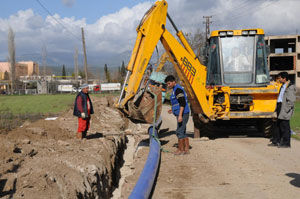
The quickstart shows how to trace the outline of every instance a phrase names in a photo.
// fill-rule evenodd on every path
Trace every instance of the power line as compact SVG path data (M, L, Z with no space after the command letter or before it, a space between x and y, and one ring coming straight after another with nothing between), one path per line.
M245 0L245 1L239 4L235 7L231 8L231 10L240 10L240 9L245 7L248 6L248 0ZM211 16L215 16L214 17L216 16L225 14L224 13L224 11L222 11L217 13L216 13Z
M230 16L230 18L237 18L241 17L246 16L251 13L255 13L258 9L258 7L261 3L260 1L256 1L254 2L248 6L247 6L245 10L243 10L240 12L233 14L235 15Z
M78 37L64 25L61 21L54 17L52 13L38 0L35 1L48 13L51 17L52 18L59 24L69 32L72 36L78 40L82 41L80 40L82 39Z
M247 3L240 7L242 10L233 14L233 15L226 18L229 22L231 25L233 21L237 21L240 20L246 16L252 15L257 12L269 6L270 6L275 3L278 3L278 1L262 1L259 0L251 2L252 4ZM267 3L264 5L260 3L265 2ZM217 23L217 24L221 22L217 21L213 21ZM286 0L289 1L293 1L291 0ZM242 9L242 8L246 8L247 9ZM245 2L247 2L246 0ZM260 8L259 6L260 4Z

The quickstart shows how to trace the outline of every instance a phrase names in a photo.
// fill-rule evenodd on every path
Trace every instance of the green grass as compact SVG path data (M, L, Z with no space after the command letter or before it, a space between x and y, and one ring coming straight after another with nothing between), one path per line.
M0 96L0 133L8 131L15 128L19 126L26 120L34 121L48 116L57 116L61 112L65 111L73 106L74 100L76 95L72 94L61 94L63 95L57 94L59 95L26 95Z
M298 140L300 140L300 102L296 102L295 105L295 110L293 115L290 121L291 129L295 132L297 133L294 135L292 135L292 137Z
M55 95L27 95L1 96L0 94L0 113L10 112L11 114L15 115L29 113L51 114L55 114L64 111L73 106L76 94L59 94ZM105 96L114 95L118 96L121 92L112 92L114 93L91 94L89 95L94 96Z
M299 140L300 140L300 134L298 133L295 134L297 135L292 135L292 138Z
M18 95L8 96L0 95L0 133L8 131L15 128L19 126L26 120L34 121L43 118L51 116L58 116L62 112L66 111L73 106L76 94L58 94L56 95ZM121 92L115 92L113 93L92 94L90 95L96 97L112 95L119 95Z
M76 95L72 94L63 94L61 95L34 95L12 96L0 96L0 112L9 112L15 115L29 113L54 114L66 110L72 105Z
M290 121L291 128L295 131L298 132L300 132L300 102L296 102L295 105L295 110L293 115Z

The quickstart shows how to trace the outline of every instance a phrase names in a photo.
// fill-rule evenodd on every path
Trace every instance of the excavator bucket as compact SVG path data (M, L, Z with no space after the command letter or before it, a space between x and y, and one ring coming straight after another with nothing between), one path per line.
M154 118L156 123L157 120L160 116L162 108L162 94L161 87L158 87L149 85L148 87L149 88L135 96L134 100L128 102L128 118L135 123L147 123L151 124L154 123ZM155 97L156 95L156 99L155 101Z

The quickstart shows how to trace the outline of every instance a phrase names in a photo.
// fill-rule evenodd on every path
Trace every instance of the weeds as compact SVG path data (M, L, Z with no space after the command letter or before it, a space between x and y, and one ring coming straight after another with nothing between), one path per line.
M8 110L2 111L4 110L0 111L0 133L2 132L6 132L11 130L22 125L24 122L24 121L28 120L32 122L33 122L44 117L41 113L31 113L25 112L27 113L22 113L15 115L10 111Z
M56 115L65 110L69 109L73 104L75 97L74 95L38 95L36 96L0 96L0 132L6 132L11 130L22 125L25 120L33 121L50 116Z

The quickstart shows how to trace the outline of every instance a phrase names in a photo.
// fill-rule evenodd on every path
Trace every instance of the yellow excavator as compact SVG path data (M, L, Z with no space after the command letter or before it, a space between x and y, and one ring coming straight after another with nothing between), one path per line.
M154 118L158 118L161 111L161 88L153 86L149 86L149 78L153 69L148 64L159 40L166 51L169 61L171 61L187 93L192 112L195 129L195 137L202 136L212 136L215 131L215 127L230 125L254 125L266 136L270 135L270 129L272 124L272 120L276 117L275 109L277 96L279 92L279 85L270 82L267 64L267 48L264 41L264 31L260 29L224 30L213 31L210 36L207 51L208 61L207 66L202 65L185 38L183 33L179 31L167 12L168 3L164 0L156 2L145 14L137 28L137 36L130 60L127 67L128 71L124 83L127 87L126 92L123 85L120 97L115 106L134 122L145 123L153 123ZM166 22L167 18L175 30L177 39L166 29ZM157 96L159 102L155 105L153 96ZM154 117L154 110L157 107L156 117Z

